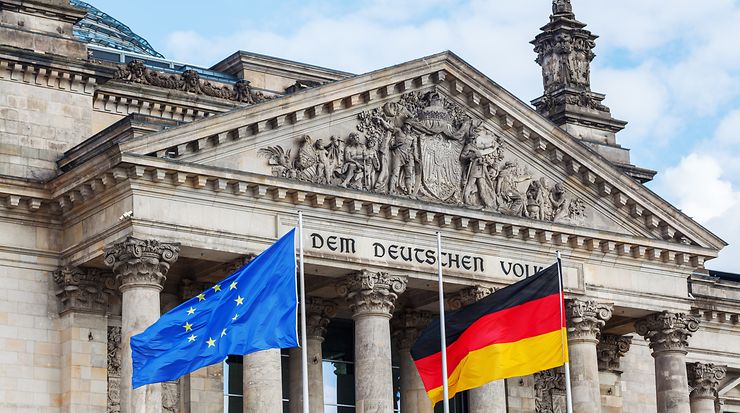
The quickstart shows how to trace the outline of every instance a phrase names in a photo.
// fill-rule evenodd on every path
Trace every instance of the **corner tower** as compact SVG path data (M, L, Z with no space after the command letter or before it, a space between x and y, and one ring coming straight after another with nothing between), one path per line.
M613 118L609 108L602 103L606 95L591 90L590 73L590 64L595 56L594 49L597 36L585 29L586 25L576 19L570 0L553 0L552 13L550 20L532 42L537 56L536 62L542 67L544 94L531 102L537 111L580 140L628 174L642 183L650 181L656 172L634 166L630 162L629 150L618 145L616 141L616 133L624 129L627 122Z

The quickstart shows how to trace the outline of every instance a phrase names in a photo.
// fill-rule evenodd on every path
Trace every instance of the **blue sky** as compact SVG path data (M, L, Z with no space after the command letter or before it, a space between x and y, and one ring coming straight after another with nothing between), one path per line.
M740 60L740 0L652 0L573 0L575 14L597 36L596 58L592 66L592 89L607 94L606 102L615 117L629 122L627 128L618 134L618 143L631 149L632 163L660 171L649 187L733 245L707 267L740 273ZM240 49L358 73L370 71L448 49L454 52L526 102L542 93L541 77L530 43L550 14L549 0L332 0L244 1L230 0L203 2L88 0L93 5L126 24L167 58L207 67Z

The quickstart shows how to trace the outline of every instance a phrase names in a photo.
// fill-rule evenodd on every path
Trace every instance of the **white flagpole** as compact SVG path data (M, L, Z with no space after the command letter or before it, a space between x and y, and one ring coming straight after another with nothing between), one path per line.
M561 256L560 251L557 251L557 259L558 277L560 300L561 335L561 339L563 355L563 359L565 359L567 348L566 349L567 336L565 330L564 332L565 325L563 325L564 313L564 298L563 277ZM566 394L566 405L567 413L573 413L571 382L570 379L570 372L569 361L564 362Z
M437 256L439 301L440 317L440 334L441 344L442 366L443 392L443 401L444 413L449 413L449 400L448 378L447 363L446 340L445 317L445 311L443 285L442 265L441 254L442 247L441 240L441 233L436 231L437 239Z
M303 228L303 216L302 211L298 211L299 257L300 291L301 329L301 357L302 375L303 413L309 413L309 399L308 374L308 364L306 322L306 304L304 267Z

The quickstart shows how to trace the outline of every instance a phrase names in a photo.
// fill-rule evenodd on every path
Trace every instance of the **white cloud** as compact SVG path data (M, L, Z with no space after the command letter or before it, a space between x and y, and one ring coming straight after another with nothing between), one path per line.
M740 109L732 111L720 122L715 134L715 140L722 145L738 146L740 150Z

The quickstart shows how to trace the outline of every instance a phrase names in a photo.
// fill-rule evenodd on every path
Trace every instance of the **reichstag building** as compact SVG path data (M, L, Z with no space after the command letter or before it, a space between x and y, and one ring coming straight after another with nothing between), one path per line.
M435 231L443 234L446 307L453 309L469 304L554 262L556 250L563 254L574 407L576 413L693 413L740 412L740 276L705 269L726 243L644 186L656 173L633 163L616 136L628 123L613 117L602 93L591 90L590 67L597 39L575 15L570 0L556 0L541 29L532 28L533 57L542 69L543 93L528 103L448 51L363 74L354 74L239 50L206 68L167 60L127 26L81 0L0 0L0 412L301 412L300 349L271 350L228 359L170 382L133 389L130 339L175 306L196 295L248 261L297 224L297 210L304 212L310 403L310 413L434 412L408 351L420 331L438 312ZM565 376L561 368L492 383L457 395L451 405L454 413L565 412Z

